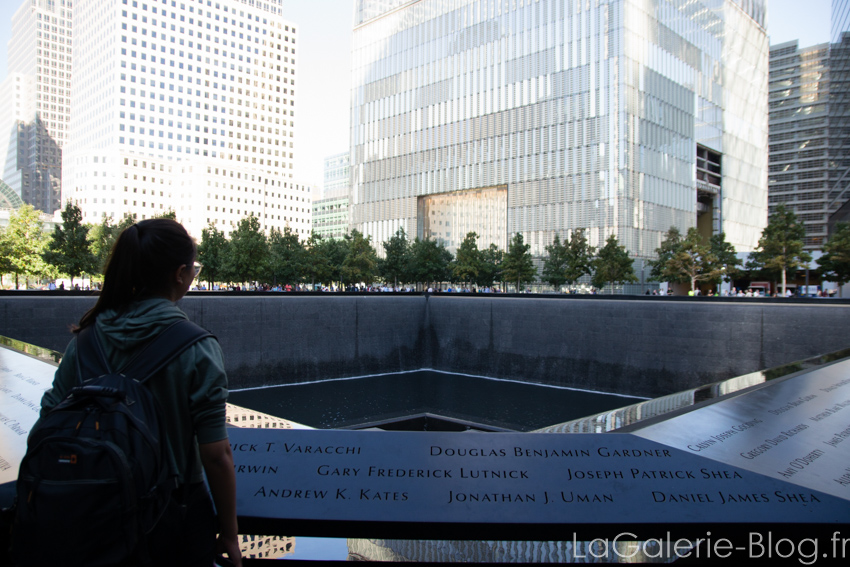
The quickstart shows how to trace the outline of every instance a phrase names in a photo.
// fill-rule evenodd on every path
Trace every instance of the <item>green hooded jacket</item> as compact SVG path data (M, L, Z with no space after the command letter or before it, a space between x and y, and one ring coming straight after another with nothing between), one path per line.
M168 365L165 372L151 378L146 384L160 402L167 431L172 470L178 473L180 483L203 481L203 474L197 445L227 439L225 420L225 406L228 393L222 354L219 343L214 338L206 338L194 344ZM96 328L112 370L119 371L141 346L171 324L188 317L168 299L152 298L132 304L128 311L118 316L114 311L106 311L97 318ZM67 393L77 383L76 366L76 336L69 344L56 372L52 388L45 393L42 399L42 417L66 397Z

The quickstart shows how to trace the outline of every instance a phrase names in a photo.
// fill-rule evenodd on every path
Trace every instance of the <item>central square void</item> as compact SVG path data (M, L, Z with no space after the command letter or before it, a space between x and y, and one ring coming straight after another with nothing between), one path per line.
M231 391L229 403L321 429L358 427L369 423L401 420L424 414L430 414L503 430L528 431L629 405L644 400L636 397L585 391L560 387L424 370L410 372Z

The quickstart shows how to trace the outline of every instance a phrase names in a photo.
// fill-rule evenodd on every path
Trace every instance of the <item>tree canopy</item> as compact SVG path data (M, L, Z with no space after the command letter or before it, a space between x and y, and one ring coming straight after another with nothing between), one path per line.
M601 288L608 284L620 284L637 282L632 260L624 246L620 245L616 236L612 234L607 238L605 246L599 249L597 255L592 262L593 274L591 282L594 287Z
M240 283L254 281L260 278L264 271L266 266L268 246L265 234L260 229L259 219L253 215L240 219L236 229L232 232L223 264L223 278L231 281L235 281Z
M2 234L2 250L4 254L3 264L15 275L15 287L19 288L19 277L24 276L26 280L31 276L43 276L48 272L49 268L42 255L47 245L47 237L44 232L43 225L39 217L39 211L35 210L31 205L25 204L11 214L9 224Z
M450 279L450 264L452 260L452 256L442 243L432 239L423 239L415 238L410 248L411 268L411 276L414 281L422 283L426 286L431 283L445 281Z
M552 245L546 247L547 255L544 259L543 270L543 279L558 290L563 284L572 285L582 277L591 273L594 250L587 240L584 229L575 229L572 233L569 241L561 244L560 237L556 234Z
M269 246L265 277L274 284L296 284L301 282L304 277L307 252L297 236L287 225L282 233L275 228L271 229L268 239Z
M543 261L542 279L554 287L557 292L567 281L566 275L568 260L568 248L566 244L561 242L560 237L556 232L552 244L545 247L547 254Z
M116 238L115 231L116 227L112 223L112 217L102 217L101 222L90 227L88 234L88 238L90 249L95 258L96 267L95 272L98 274L103 274L113 245Z
M330 256L330 246L334 242L331 240L324 240L319 233L313 231L306 244L306 262L304 266L305 279L310 281L312 287L317 282L330 282L334 279Z
M475 280L475 284L481 287L487 287L493 285L494 282L502 280L502 265L504 253L495 243L491 243L489 247L483 250L481 254L481 267L478 275Z
M93 271L100 276L104 273L110 255L115 242L120 234L129 227L136 223L136 214L131 214L122 218L118 224L113 224L113 217L103 217L101 223L89 227L88 239L90 244L91 251L95 257L96 269Z
M468 232L457 250L454 261L451 266L451 271L453 278L457 281L465 283L475 282L482 270L483 258L482 252L478 247L477 241L480 236L475 232Z
M779 205L768 220L768 224L763 231L756 250L752 252L746 267L752 272L761 272L773 278L778 276L781 280L781 294L785 296L787 284L787 272L802 267L811 260L811 255L804 251L805 227L798 220L794 212L786 209L784 205Z
M212 289L215 282L222 279L225 269L225 264L228 251L228 242L223 232L218 230L212 222L208 226L202 230L202 235L201 242L198 247L198 260L204 267L201 273L205 281L207 281Z
M741 272L740 267L743 263L741 259L737 257L737 252L734 246L726 240L726 236L724 232L715 234L710 238L709 245L712 253L715 257L718 264L723 268L720 274L716 279L710 280L713 283L718 284L723 280L729 281L739 276Z
M684 238L676 227L670 227L660 247L656 249L656 259L646 262L651 268L650 279L654 281L662 281L674 283L688 283L693 291L701 282L717 284L724 278L730 279L736 276L741 262L738 258L734 247L726 241L725 233L714 234L706 243L696 228L689 228Z
M530 245L525 244L522 234L518 232L514 236L509 244L507 252L504 254L501 265L501 269L504 280L515 284L518 294L521 290L522 284L533 281L537 273L537 269L533 263L533 259L529 251Z
M687 281L682 274L670 270L667 265L668 261L672 259L678 251L681 244L682 238L681 233L677 227L671 226L667 232L664 239L656 250L656 258L653 260L648 260L647 263L651 268L649 279L653 281L676 283L683 283Z
M43 254L44 261L54 266L62 273L68 275L73 287L73 280L85 273L92 274L98 270L98 259L92 252L88 237L90 227L82 223L82 213L80 208L69 201L61 212L62 224L56 225Z
M591 274L594 249L589 243L585 234L585 230L580 228L573 231L567 249L567 261L565 273L566 283L570 286L582 277Z
M665 250L667 260L661 268L660 273L664 280L669 281L688 282L692 291L702 282L713 282L719 280L725 270L714 253L709 243L704 242L697 228L690 227L684 238L680 238L676 243Z
M824 246L824 253L818 261L823 278L837 283L840 291L842 286L850 280L850 223L841 222L836 224L833 232Z
M347 252L340 269L340 281L353 286L362 282L368 284L373 282L376 278L378 261L376 253L371 244L371 238L365 236L357 230L352 230L350 234L345 237Z
M379 270L381 278L386 282L397 286L399 281L404 282L409 279L410 245L405 230L400 227L390 239L383 243L385 257L379 261Z

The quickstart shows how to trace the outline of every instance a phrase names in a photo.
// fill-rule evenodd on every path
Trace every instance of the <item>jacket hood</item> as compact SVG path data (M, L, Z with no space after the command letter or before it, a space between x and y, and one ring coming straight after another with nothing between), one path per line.
M162 298L154 298L136 302L130 305L127 311L120 314L113 310L106 311L98 316L96 325L104 342L114 349L122 351L132 350L140 344L148 341L166 327L182 319L187 319L186 315L169 300Z

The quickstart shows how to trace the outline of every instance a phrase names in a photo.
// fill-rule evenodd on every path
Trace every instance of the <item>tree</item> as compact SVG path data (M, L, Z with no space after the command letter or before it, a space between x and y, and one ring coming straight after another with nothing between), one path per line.
M519 294L522 284L533 280L537 273L537 269L533 264L533 260L529 251L530 245L524 244L522 233L516 233L509 244L507 253L504 255L501 267L503 276L505 280L516 284L516 289Z
M49 240L43 256L44 261L56 267L60 272L69 275L72 288L74 279L85 273L92 273L98 270L98 259L92 252L90 243L88 239L89 227L82 223L82 213L80 208L69 201L61 213L63 224L55 226L54 231Z
M784 205L779 205L768 220L768 224L763 231L756 250L751 253L747 269L753 271L762 271L774 276L779 275L781 279L781 293L784 297L786 292L787 272L802 267L811 260L811 255L804 251L805 228L793 212L786 209Z
M544 259L543 264L542 279L551 285L558 291L567 282L566 273L567 267L569 260L569 252L567 244L562 244L559 235L555 234L554 239L552 244L545 247L547 255Z
M409 277L408 275L410 258L410 245L405 230L400 227L392 237L383 243L385 253L385 257L379 261L379 272L383 280L388 283L392 282L396 288L399 281L405 282Z
M591 274L591 268L594 251L594 248L588 243L584 229L575 229L571 236L567 251L567 263L565 271L566 284L571 285L583 276Z
M302 281L306 256L306 252L297 235L287 226L282 233L274 227L271 231L268 242L269 251L267 265L267 277L273 283L296 284Z
M207 228L202 229L201 242L198 247L198 260L204 267L201 273L212 289L216 281L220 281L225 270L225 261L227 254L229 244L223 232L218 230L211 221Z
M426 239L415 238L410 248L410 275L413 281L420 282L427 287L429 283L450 280L450 265L453 259L451 254L442 243L430 238Z
M697 228L690 227L684 239L680 240L677 247L667 261L661 273L667 281L687 281L690 285L690 290L694 290L699 282L708 281L716 281L722 276L724 268L712 252L709 244L704 244Z
M850 280L850 223L840 222L835 225L835 230L824 245L824 253L818 261L823 278L837 283L841 295L841 287Z
M242 283L259 279L265 268L265 263L268 256L268 247L265 235L261 232L258 218L252 215L241 219L231 235L224 262L224 270L228 279Z
M116 237L122 233L125 230L137 222L137 217L135 213L126 214L121 220L116 227Z
M47 238L44 232L42 222L39 217L39 212L30 205L25 204L10 215L9 224L3 235L4 244L3 249L6 256L3 263L9 266L9 271L15 274L15 288L19 288L19 276L41 276L47 272L48 267L42 256L47 244Z
M177 215L174 210L169 208L169 209L151 218L164 219L168 219L172 220L177 221Z
M331 283L333 276L333 268L330 257L330 247L333 241L324 241L319 233L313 231L306 244L304 274L310 279L311 287L317 282L322 283Z
M667 264L675 255L678 251L680 247L682 239L681 233L677 227L671 226L666 235L659 248L656 249L656 259L647 261L647 263L651 268L649 279L653 281L676 283L683 283L687 281L681 274L669 271Z
M482 252L478 249L477 240L479 236L476 232L468 232L458 248L455 259L451 267L452 276L454 280L465 283L474 282L482 270Z
M88 238L91 250L95 257L96 266L94 272L101 276L104 272L110 255L115 242L120 234L136 222L136 214L131 214L126 216L116 225L112 224L113 220L112 217L103 217L100 224L91 226L89 228Z
M715 280L708 280L718 285L723 278L727 281L737 278L740 273L740 267L743 262L737 255L736 250L733 245L726 241L726 234L722 232L714 235L710 238L709 245L712 253L715 257L717 262L721 268L721 274Z
M6 236L6 231L0 228L0 286L2 286L2 279L4 275L13 271L13 266L11 262L11 253L10 244Z
M343 265L349 253L349 242L350 234L342 239L330 239L322 241L322 245L325 249L324 253L328 256L329 265L331 269L329 283L336 282L343 282L343 276L342 271Z
M485 287L490 286L496 281L501 280L502 274L501 268L503 260L504 253L496 244L492 243L487 249L482 250L481 259L482 259L481 268L475 282L480 287Z
M378 261L376 253L371 244L371 237L366 237L357 230L352 230L351 234L345 236L347 252L340 269L340 276L343 283L352 285L362 283L372 283L376 277Z
M619 245L618 239L612 234L608 238L604 247L599 250L597 255L592 262L593 274L591 282L594 287L602 288L609 283L614 284L630 283L638 281L633 268L633 262L624 246Z
M115 240L115 226L112 226L112 217L103 217L100 224L89 226L88 238L91 250L95 258L95 272L98 274L103 274L110 253Z

